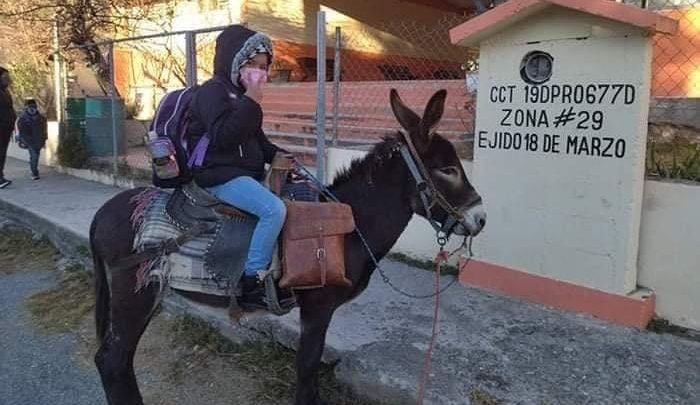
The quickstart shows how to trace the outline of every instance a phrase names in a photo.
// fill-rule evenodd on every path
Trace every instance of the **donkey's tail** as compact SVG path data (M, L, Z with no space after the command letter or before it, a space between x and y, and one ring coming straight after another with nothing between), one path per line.
M106 271L106 267L104 261L95 248L95 234L96 222L94 219L90 231L90 245L93 257L95 277L95 323L98 342L102 342L110 323L110 294Z

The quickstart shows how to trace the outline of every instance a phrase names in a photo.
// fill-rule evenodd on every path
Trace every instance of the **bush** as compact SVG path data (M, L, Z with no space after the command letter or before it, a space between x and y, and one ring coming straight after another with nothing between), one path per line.
M700 181L700 129L692 127L668 123L650 123L647 152L646 167L647 175L651 177L695 181Z
M66 129L64 136L61 137L58 149L58 161L62 166L74 168L83 168L87 162L88 158L88 154L81 130L78 128L69 128Z

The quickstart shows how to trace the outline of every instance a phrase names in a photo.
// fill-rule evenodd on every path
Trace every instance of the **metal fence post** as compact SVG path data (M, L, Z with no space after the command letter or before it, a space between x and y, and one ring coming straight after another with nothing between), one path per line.
M341 27L336 27L335 32L335 43L334 66L333 91L333 146L337 148L338 138L339 136L338 131L339 109L340 98L341 72L342 72L341 65L341 58L342 34Z
M196 32L188 32L185 34L186 38L186 78L187 86L193 86L197 84L197 62L196 39Z
M108 58L110 81L110 97L111 111L112 133L113 159L114 178L116 183L118 172L118 161L119 155L118 151L117 128L117 119L116 112L117 114L116 101L117 103L116 94L115 78L114 55L114 44L110 43L108 46Z
M316 172L318 179L325 184L325 107L326 95L325 97L326 73L326 16L324 11L319 11L317 15L317 98L316 119L317 141Z

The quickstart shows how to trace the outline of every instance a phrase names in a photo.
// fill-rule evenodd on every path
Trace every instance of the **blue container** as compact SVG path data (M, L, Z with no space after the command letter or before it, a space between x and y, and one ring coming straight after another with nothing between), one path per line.
M114 150L112 112L111 99L106 97L102 98L95 98L91 97L85 99L85 139L89 156L114 156ZM122 99L115 99L115 106L117 150L117 155L123 155L126 150L126 141L124 133L124 111Z

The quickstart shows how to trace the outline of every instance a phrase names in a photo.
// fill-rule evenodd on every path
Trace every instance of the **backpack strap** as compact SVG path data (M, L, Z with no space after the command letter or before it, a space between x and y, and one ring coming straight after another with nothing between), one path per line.
M212 140L207 132L199 140L189 156L187 164L188 168L192 169L194 167L201 167L208 150L208 148ZM230 92L230 84L220 77L215 75L212 79L212 82L219 84L223 87L225 91ZM185 147L186 151L187 149L186 129L189 123L187 122L181 136L181 142Z
M187 164L190 169L194 167L201 167L207 152L208 147L210 143L210 139L207 132L200 139L194 149L188 160Z

